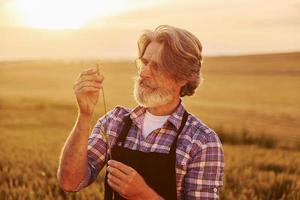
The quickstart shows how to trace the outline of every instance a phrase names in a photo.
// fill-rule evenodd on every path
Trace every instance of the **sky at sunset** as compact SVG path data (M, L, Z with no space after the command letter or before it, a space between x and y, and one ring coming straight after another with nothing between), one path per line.
M169 0L151 1L133 0L129 1L119 0L102 1L98 0L0 0L0 60L47 58L92 58L115 59L133 59L136 55L136 41L144 29L152 29L161 24L167 24L187 29L198 37L203 44L205 55L225 55L248 54L282 52L300 51L300 2L295 0L274 0L270 1L256 0Z

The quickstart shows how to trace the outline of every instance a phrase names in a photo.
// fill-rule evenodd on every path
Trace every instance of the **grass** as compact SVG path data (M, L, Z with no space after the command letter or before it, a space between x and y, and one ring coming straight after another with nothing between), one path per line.
M214 130L218 133L219 137L223 143L235 145L243 145L241 144L250 145L256 145L260 147L267 148L275 148L279 147L284 148L290 148L292 147L283 146L279 146L278 142L274 137L261 134L251 134L248 129L243 129L241 132L237 133L231 133L225 132L221 129L216 129ZM295 145L293 148L297 148Z
M98 177L97 181L87 188L77 193L65 193L59 189L56 179L56 172L60 150L75 120L76 112L76 107L72 105L60 104L53 102L44 103L35 99L23 99L21 104L19 100L5 101L4 105L1 109L1 123L2 131L0 137L0 147L5 150L0 152L0 177L1 181L0 194L0 199L103 199L103 171ZM225 185L221 193L222 199L296 199L299 197L300 185L299 179L300 175L300 152L293 150L286 150L278 148L274 148L268 149L259 147L255 144L249 145L240 144L232 145L225 142L224 146L226 167Z
M243 57L222 57L206 59L203 71L205 80L194 97L184 99L185 104L188 109L210 126L215 129L224 144L225 160L225 173L224 186L221 192L221 199L300 199L300 152L298 147L300 143L299 128L299 104L300 96L297 92L300 86L299 72L300 54L280 54L274 55ZM56 174L60 150L72 127L76 116L76 107L72 89L72 85L80 71L88 65L93 65L97 61L46 61L0 62L0 125L1 129L0 140L0 199L103 199L103 170L98 177L97 181L87 188L77 193L65 193L59 189L56 179ZM118 104L129 107L135 106L131 94L134 72L134 67L128 62L105 62L100 70L105 76L104 86L109 110ZM93 125L103 111L102 100L100 98L93 121Z

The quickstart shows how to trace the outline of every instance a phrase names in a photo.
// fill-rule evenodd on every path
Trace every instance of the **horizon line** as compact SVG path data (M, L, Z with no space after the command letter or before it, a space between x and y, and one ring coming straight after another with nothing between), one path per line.
M83 61L96 60L100 60L108 62L115 62L130 61L135 59L135 57L119 57L113 58L109 57L105 58L91 56L91 57L86 56L84 57L70 57L67 56L63 57L38 57L10 58L1 58L0 56L0 62L4 62L23 61L38 61L47 60L56 61L60 60L65 61ZM223 53L218 54L214 54L204 55L204 58L209 58L230 57L237 57L258 56L278 55L289 54L300 54L300 49L295 51L294 50L288 51L276 51L268 52L248 53L235 53L221 54Z

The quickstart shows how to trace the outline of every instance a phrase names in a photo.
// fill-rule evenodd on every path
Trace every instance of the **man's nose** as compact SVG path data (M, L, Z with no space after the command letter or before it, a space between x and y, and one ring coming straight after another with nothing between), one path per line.
M139 74L141 77L151 77L152 73L151 68L149 64L146 65L142 66L144 67L141 67Z

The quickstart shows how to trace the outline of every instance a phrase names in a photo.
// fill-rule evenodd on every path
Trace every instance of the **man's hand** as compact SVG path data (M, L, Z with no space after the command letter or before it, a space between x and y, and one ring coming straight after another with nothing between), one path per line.
M73 87L76 97L79 109L80 114L91 116L98 100L99 92L102 87L102 83L104 78L102 75L100 75L96 68L91 68L81 72L78 78L74 84Z
M150 200L158 199L162 199L157 193L148 186L141 175L134 169L133 168L122 163L114 160L109 160L107 169L108 173L108 184L117 192L123 197L127 199L135 200L144 199L142 200L152 199Z

